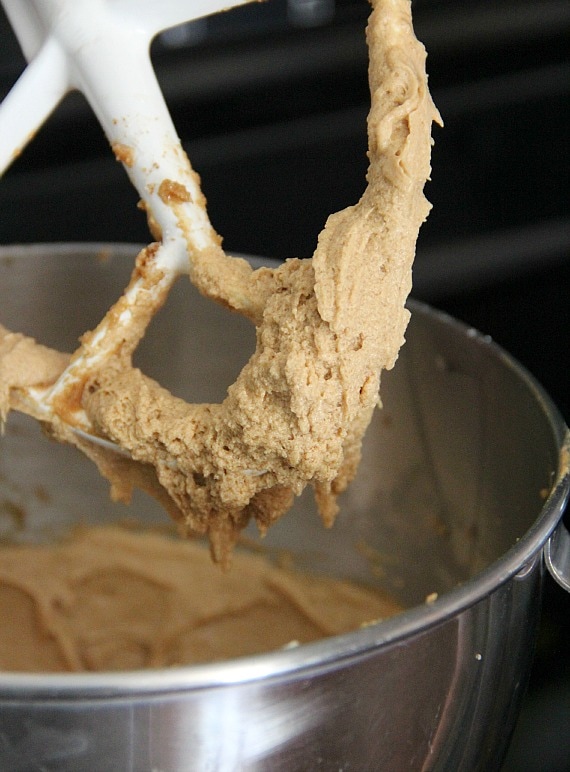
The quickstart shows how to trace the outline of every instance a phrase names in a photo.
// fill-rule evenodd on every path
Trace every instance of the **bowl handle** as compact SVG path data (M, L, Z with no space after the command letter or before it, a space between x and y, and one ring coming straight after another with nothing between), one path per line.
M557 583L563 587L566 591L570 592L570 533L563 523L561 522L544 547L545 562L550 573Z

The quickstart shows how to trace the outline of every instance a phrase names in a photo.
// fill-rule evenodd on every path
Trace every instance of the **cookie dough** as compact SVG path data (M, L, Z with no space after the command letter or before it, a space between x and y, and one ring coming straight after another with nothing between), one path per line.
M218 245L191 255L191 278L204 294L249 317L257 328L257 348L221 404L191 405L179 400L131 366L133 343L118 340L112 357L59 398L59 413L49 419L54 436L78 445L93 458L111 482L114 497L128 499L132 485L140 484L166 503L167 509L191 531L209 535L214 559L225 564L241 530L253 517L262 531L287 510L294 496L310 483L314 488L318 505L327 526L335 520L337 496L353 477L359 461L362 436L377 405L381 372L393 366L403 341L409 315L405 307L418 232L430 208L422 190L430 174L431 124L440 119L428 92L424 49L413 34L410 0L375 0L367 31L370 59L371 108L368 120L369 166L366 189L359 203L329 217L312 259L290 259L277 268L253 271L245 261L226 256ZM94 431L127 450L134 461L129 464L78 440L68 426L75 408L83 409ZM8 405L33 412L18 379L11 381L0 361L0 413L6 414ZM140 254L133 281L151 287L160 283L153 266L153 245ZM140 308L141 332L131 340L138 340L154 307ZM96 335L87 335L76 357L95 345ZM119 318L122 306L119 302L108 318Z
M203 663L271 651L287 645L304 643L358 628L361 624L384 618L401 610L395 602L374 591L346 582L320 577L311 577L275 567L262 556L236 551L230 575L213 565L206 547L151 532L134 532L115 526L79 530L68 541L48 546L5 546L0 549L0 650L0 670L32 672L113 671Z

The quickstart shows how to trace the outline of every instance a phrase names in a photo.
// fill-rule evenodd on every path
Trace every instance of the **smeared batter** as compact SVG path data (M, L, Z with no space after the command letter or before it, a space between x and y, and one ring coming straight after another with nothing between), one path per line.
M304 643L358 628L361 624L389 616L400 610L394 602L375 592L345 582L307 576L276 568L260 556L236 552L230 574L223 573L213 566L207 549L192 542L181 541L148 532L134 533L115 526L81 530L69 541L50 546L12 546L0 550L0 670L38 672L127 670L209 662L270 651L294 642Z

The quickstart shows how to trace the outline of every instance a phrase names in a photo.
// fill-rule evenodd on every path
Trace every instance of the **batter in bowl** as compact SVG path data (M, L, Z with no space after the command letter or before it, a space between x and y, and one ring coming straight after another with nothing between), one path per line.
M387 617L401 610L397 604L379 592L336 579L306 575L272 565L264 556L235 551L231 573L222 572L212 563L206 546L147 531L139 532L116 526L79 529L61 544L1 547L0 557L0 670L30 672L66 672L127 670L203 663L262 653L357 629L360 625Z

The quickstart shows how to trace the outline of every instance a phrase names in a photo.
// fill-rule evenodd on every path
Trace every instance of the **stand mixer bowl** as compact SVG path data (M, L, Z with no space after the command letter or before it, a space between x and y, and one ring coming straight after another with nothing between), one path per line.
M266 537L267 546L288 549L299 567L363 581L386 589L409 610L393 618L342 636L269 654L207 665L140 672L69 674L0 674L0 769L5 770L272 770L486 770L498 769L506 751L532 663L547 551L549 559L566 551L551 548L568 538L561 519L569 488L568 432L552 403L534 379L488 339L436 311L412 302L412 319L397 366L383 377L382 406L367 434L360 473L341 501L341 517L330 532L322 528L310 497L303 497ZM90 463L73 449L43 439L35 421L12 413L0 442L0 526L3 537L30 542L56 538L76 522L113 523L129 515L149 524L164 521L164 514L141 494L128 509L109 500L107 486ZM72 351L76 336L96 322L127 281L136 246L99 244L8 247L0 249L0 322L29 334L42 334L41 343ZM200 297L187 281L178 282L137 354L140 367L178 395L194 402L220 400L253 349L253 326ZM15 507L25 514L25 529L18 531L11 515ZM563 581L569 567L557 566ZM9 633L3 618L0 635Z

